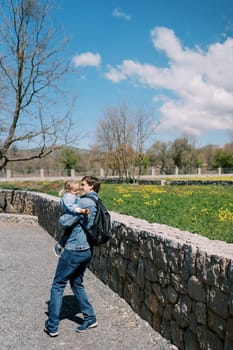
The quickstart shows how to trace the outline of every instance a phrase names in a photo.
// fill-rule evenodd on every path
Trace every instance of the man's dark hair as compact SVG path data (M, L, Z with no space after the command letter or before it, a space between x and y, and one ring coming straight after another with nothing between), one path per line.
M93 176L84 176L81 181L84 181L85 180L89 186L93 186L93 190L98 193L100 191L100 187L101 185L100 181L97 177Z

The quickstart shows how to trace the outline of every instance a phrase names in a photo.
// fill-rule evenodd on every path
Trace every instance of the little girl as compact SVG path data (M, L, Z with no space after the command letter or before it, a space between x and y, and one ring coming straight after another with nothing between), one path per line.
M84 214L86 215L89 214L89 209L83 209L78 206L79 193L80 187L78 182L72 179L71 180L67 180L64 184L64 188L61 193L63 195L60 202L61 206L63 210L63 214L69 214L73 215ZM63 249L68 238L71 232L67 229L66 228L64 233L60 239L55 245L53 248L54 254L58 257L60 257Z

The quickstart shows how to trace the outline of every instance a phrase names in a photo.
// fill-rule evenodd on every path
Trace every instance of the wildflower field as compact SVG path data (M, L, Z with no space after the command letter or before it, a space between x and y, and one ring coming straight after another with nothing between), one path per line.
M107 207L116 212L144 219L151 223L155 222L165 224L195 233L198 233L211 239L223 240L229 243L233 243L233 186L210 185L192 186L159 186L149 185L131 186L122 185L118 186L105 186L102 195L104 201Z
M227 185L198 185L185 186L165 185L167 186L124 184L102 184L100 196L106 206L109 210L147 220L148 222L165 224L191 232L200 234L211 239L215 239L222 240L229 243L233 243L233 186ZM47 181L43 182L32 182L0 183L0 188L9 188L29 190L44 192L55 195L58 195L59 190L63 187L63 181L56 181L52 182Z

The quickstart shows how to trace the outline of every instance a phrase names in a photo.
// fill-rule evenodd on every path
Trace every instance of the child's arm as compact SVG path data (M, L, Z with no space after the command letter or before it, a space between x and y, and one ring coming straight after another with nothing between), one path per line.
M73 208L76 213L85 214L83 215L88 215L90 212L91 211L87 208L81 208L80 206L81 202L80 204L80 198L81 197L77 196L75 201L73 205Z
M79 198L73 195L71 195L68 193L66 193L61 199L60 204L61 202L61 206L63 209L64 213L77 214L77 213L82 214L88 215L90 211L86 208L84 209L80 208L79 203Z
M91 212L90 211L88 208L83 209L79 207L78 206L75 210L75 212L82 214L87 215Z

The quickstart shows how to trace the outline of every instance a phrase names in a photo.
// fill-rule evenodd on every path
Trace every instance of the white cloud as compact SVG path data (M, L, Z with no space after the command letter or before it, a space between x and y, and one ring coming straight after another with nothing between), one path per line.
M101 55L97 53L88 52L84 53L74 56L72 59L73 64L77 67L82 66L88 66L99 67L101 63Z
M160 99L161 106L159 108L161 119L160 127L161 131L166 131L175 129L192 135L199 135L211 130L233 130L233 38L227 38L223 43L213 43L205 51L197 46L193 48L184 47L173 31L164 27L156 27L151 32L151 38L155 49L162 51L166 54L168 60L167 67L162 68L155 65L142 63L132 60L125 60L120 64L115 67L109 67L105 77L115 83L125 80L156 90L164 90L172 93L168 94L167 98ZM155 97L154 102L159 102Z
M168 100L168 97L164 94L158 94L160 95L155 95L153 98L153 102L157 102L155 103L160 102L164 102Z
M128 14L124 12L119 8L115 8L112 13L113 17L114 17L126 20L126 21L130 21L131 19L131 15Z

